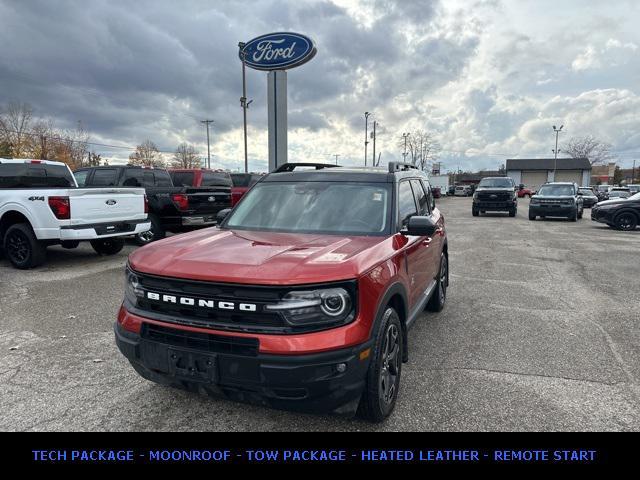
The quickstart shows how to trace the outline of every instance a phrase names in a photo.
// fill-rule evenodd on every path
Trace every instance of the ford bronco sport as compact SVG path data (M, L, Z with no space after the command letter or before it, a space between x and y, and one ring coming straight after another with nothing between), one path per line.
M438 312L444 308L448 283L448 249L443 216L433 201L427 176L412 165L393 162L386 168L348 168L319 164L287 164L260 179L232 210L221 213L218 226L154 242L131 254L126 272L126 294L115 324L116 345L142 377L158 383L280 408L353 415L357 410L370 421L381 422L392 412L398 395L402 364L408 361L408 332L426 309Z

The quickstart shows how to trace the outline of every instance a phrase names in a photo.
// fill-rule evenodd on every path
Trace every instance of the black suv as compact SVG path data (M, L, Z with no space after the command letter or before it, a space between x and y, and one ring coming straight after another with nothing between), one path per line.
M517 213L517 199L515 183L511 177L486 177L481 180L473 196L472 215L476 216L487 211L507 211L511 217L515 217Z
M640 193L638 193L628 198L621 198L604 201L599 203L592 208L591 213L591 219L601 223L605 223L611 227L619 230L628 231L634 230L640 223Z
M579 195L579 188L576 183L566 182L550 182L542 185L535 195L531 197L529 209L529 220L535 220L538 215L543 219L546 217L563 217L567 218L571 221L575 221L583 217L583 200L582 195Z

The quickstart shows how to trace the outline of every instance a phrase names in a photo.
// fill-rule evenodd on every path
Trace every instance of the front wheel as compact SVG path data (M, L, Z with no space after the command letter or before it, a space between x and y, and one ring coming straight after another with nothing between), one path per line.
M636 217L633 213L629 212L623 212L616 217L614 221L615 223L615 228L618 230L627 231L631 231L635 229L638 225L638 221Z
M535 221L536 219L536 215L535 215L530 212L529 211L528 217L530 221Z
M112 237L104 239L97 240L93 240L90 242L92 247L98 254L103 255L114 255L120 252L123 248L125 243L123 237Z
M511 217L515 217L517 213L517 209L512 209L510 210L509 211L509 216Z
M472 216L476 217L479 216L479 210L476 208L472 208Z
M360 401L359 414L364 418L372 422L378 423L384 421L392 412L395 406L399 389L403 352L402 326L397 312L391 307L387 307L384 313L376 334L371 362L367 372L364 391Z

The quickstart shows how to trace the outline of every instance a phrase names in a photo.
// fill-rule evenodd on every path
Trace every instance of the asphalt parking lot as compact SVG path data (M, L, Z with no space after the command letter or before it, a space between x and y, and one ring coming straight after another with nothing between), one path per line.
M112 326L122 297L124 264L133 244L116 257L97 257L88 245L72 250L50 247L47 265L32 271L13 270L5 259L0 259L0 430L189 430L235 431L346 430L406 430L429 431L470 430L640 430L640 254L640 232L618 232L589 220L589 209L576 224L561 220L527 221L527 200L521 200L516 219L500 214L472 218L470 198L445 198L438 202L447 219L450 247L451 281L446 309L440 314L426 314L410 332L410 362L403 367L400 395L395 412L385 424L375 425L332 417L290 413L229 402L156 385L139 378L114 345Z

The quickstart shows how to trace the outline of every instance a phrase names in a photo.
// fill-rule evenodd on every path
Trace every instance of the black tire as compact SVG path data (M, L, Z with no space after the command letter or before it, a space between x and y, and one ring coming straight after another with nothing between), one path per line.
M530 221L535 221L536 219L536 215L535 215L530 212L529 211L528 217Z
M614 220L615 229L623 231L630 231L635 230L638 224L638 220L636 216L631 212L622 212L615 217Z
M509 216L511 217L515 217L517 214L517 209L512 209L510 210L509 211Z
M440 265L436 282L436 286L426 306L426 310L434 312L439 312L443 310L446 302L446 293L449 281L448 258L443 251L440 258Z
M79 241L63 241L62 240L61 245L64 249L74 249L78 247L80 243Z
M577 216L578 219L582 219L583 217L584 207L582 207L579 211L578 215Z
M28 269L36 267L45 262L46 258L46 246L38 241L30 225L22 223L23 224L15 224L9 227L6 232L3 243L5 254L13 266L19 269Z
M94 240L90 242L92 247L98 254L103 255L114 255L120 252L123 248L125 244L123 237L111 237L106 239Z
M137 234L134 238L136 243L140 246L143 246L160 239L165 238L167 232L163 229L159 220L155 215L149 215L148 218L151 223L151 230Z
M380 322L375 337L371 361L366 375L365 386L360 402L358 412L360 416L369 421L377 423L384 421L392 412L395 406L399 390L403 353L403 341L402 326L397 312L391 307L387 307Z
M572 222L576 222L578 217L578 209L576 206L576 210L572 213L572 215L567 218Z
M472 216L476 217L479 216L479 210L475 208L472 208Z

